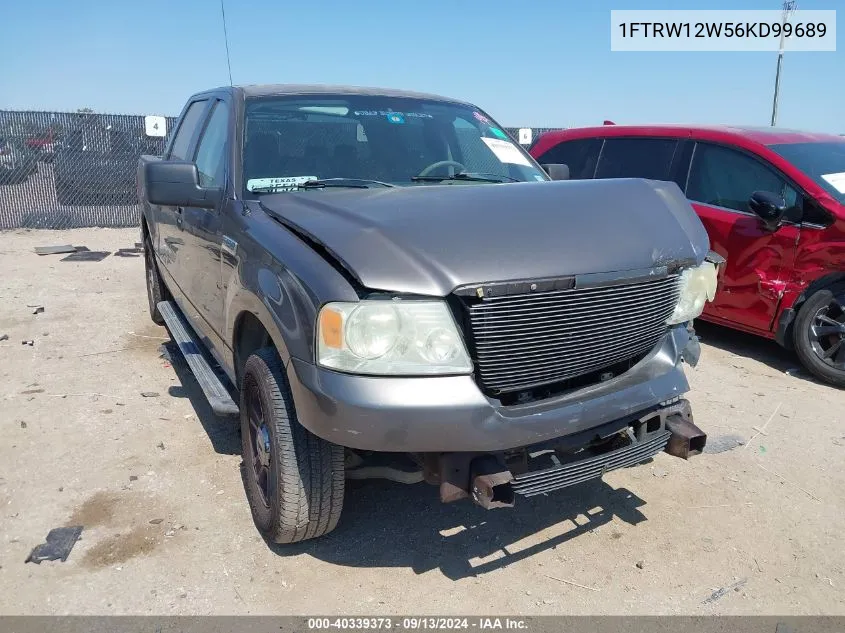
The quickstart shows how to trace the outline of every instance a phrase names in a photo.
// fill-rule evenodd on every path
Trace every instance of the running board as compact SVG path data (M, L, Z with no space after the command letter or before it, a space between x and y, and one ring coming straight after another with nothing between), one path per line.
M186 361L208 401L214 413L221 416L238 416L239 408L202 352L202 345L189 325L182 316L177 306L172 301L162 301L157 304L158 310L164 320L170 334Z

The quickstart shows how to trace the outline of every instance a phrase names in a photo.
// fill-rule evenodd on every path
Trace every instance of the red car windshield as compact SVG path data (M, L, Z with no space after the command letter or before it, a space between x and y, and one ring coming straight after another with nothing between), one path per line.
M768 147L783 157L817 183L839 202L845 205L845 138L841 141L800 143L788 144L775 144Z

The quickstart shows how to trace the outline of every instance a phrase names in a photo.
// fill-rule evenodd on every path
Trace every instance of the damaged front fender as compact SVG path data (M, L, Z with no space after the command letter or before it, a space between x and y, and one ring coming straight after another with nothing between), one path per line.
M696 367L699 361L701 353L700 340L696 334L692 322L687 323L687 330L690 338L681 353L682 360L692 367Z

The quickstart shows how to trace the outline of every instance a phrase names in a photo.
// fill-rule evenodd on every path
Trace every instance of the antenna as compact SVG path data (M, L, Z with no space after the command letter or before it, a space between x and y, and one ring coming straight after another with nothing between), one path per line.
M771 126L774 127L777 122L779 94L783 59L785 43L785 37L783 28L782 28L780 38L773 101L771 119ZM782 23L782 27L789 22L789 16L797 10L797 0L784 0L783 4Z
M220 0L220 4L222 17L224 36L226 55L227 66L230 86L233 85L231 68L229 48L226 20L224 5L223 0Z

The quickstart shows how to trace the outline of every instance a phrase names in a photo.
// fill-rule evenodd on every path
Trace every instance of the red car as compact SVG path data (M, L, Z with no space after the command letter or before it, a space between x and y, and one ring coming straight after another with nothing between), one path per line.
M727 259L715 300L708 304L700 318L772 339L796 352L807 369L822 380L845 387L845 137L766 128L715 127L667 125L645 126L606 126L549 132L539 137L529 151L542 164L566 164L572 179L638 177L674 181L684 191L709 233L712 249Z

